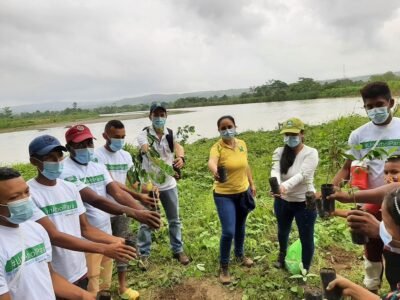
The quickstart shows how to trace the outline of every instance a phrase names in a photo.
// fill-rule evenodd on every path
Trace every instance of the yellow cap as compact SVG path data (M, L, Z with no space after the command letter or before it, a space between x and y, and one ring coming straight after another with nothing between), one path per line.
M291 118L289 119L283 123L283 126L281 131L280 134L291 133L295 133L295 134L299 133L304 130L304 124L300 119L296 118Z

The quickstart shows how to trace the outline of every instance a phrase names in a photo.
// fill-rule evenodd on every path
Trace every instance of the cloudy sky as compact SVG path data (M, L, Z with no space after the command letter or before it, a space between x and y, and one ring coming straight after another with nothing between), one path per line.
M322 79L343 77L343 64L349 77L400 69L400 0L334 0L148 0L144 1L126 0L71 0L67 1L51 0L1 0L0 5L0 106L56 101L84 101L111 100L153 93L168 93L248 87L261 84L270 79L279 79L290 82L304 76Z

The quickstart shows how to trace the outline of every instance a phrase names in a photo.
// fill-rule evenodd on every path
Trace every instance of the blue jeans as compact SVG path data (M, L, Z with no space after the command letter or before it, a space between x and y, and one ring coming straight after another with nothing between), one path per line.
M242 257L244 254L244 248L245 230L246 220L248 213L239 207L240 194L229 195L215 194L214 192L214 200L222 228L222 233L220 241L220 263L224 265L229 264L232 241L234 238L234 251L236 257Z
M181 231L181 222L179 216L179 208L178 191L176 186L175 188L164 191L160 191L160 200L165 212L168 221L169 229L169 233L171 249L174 254L179 253L183 251L183 245ZM141 256L149 256L152 239L151 238L151 230L148 225L141 224L138 232L137 243L137 247Z
M275 198L274 205L275 214L277 219L278 227L278 236L280 251L282 253L286 253L288 246L288 240L293 220L295 219L299 231L299 235L302 247L302 259L303 267L308 270L310 267L314 252L314 227L317 215L316 211L306 209L305 202L290 202L279 198Z

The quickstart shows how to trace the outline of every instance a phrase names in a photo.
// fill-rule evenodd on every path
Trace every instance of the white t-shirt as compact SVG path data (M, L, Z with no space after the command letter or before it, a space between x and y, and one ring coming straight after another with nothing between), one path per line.
M55 296L48 264L52 259L52 251L50 241L46 231L41 225L29 220L21 224L17 228L13 228L0 225L0 243L1 247L0 256L0 296L9 292L12 300L20 300L24 299L35 300L50 300L55 299ZM22 256L22 252L23 248L25 252L25 261L21 270ZM15 276L20 276L13 282Z
M314 184L314 174L318 164L319 159L317 150L308 146L304 145L303 149L297 154L294 162L286 174L281 174L280 167L280 161L284 148L280 147L275 150L273 154L273 165L271 171L271 177L277 177L279 184L282 184L286 188L287 192L282 198L291 202L300 202L305 201L305 193L308 191L315 191Z
M57 179L56 186L46 186L39 183L33 178L26 183L29 185L32 199L36 206L42 210L56 226L59 231L69 234L78 238L82 238L80 224L79 216L86 211L82 202L79 192L74 184L63 180ZM83 277L87 272L85 253L53 246L53 256L52 265L55 271L64 277L70 282L73 283Z
M149 127L149 132L152 136L156 137L154 145L155 150L159 153L162 160L169 165L173 165L174 158L174 154L171 150L168 143L166 136L168 133L167 129L165 129L164 134L159 141L157 135L152 126ZM160 189L158 190L163 191L168 190L176 187L177 183L174 177L167 175L166 181L161 184L154 183ZM148 160L146 156L143 156L143 162L142 167L147 171L156 172L160 172L159 168L153 164ZM147 135L147 130L143 130L139 135L137 139L138 143L140 147L144 145L149 143ZM175 134L173 137L173 141L175 144Z
M107 193L106 189L107 185L113 181L109 173L103 164L93 162L89 162L86 166L78 164L69 157L65 159L64 168L60 178L75 184L79 191L87 187L89 187L99 195L103 197L107 197ZM90 224L107 233L111 234L110 214L94 207L84 201L84 205L86 208L86 214Z
M349 152L358 160L360 159L372 149L378 140L376 148L384 148L385 150L389 150L395 147L400 147L400 119L395 117L394 117L388 125L383 126L379 126L369 122L358 128L351 133L348 142L349 146L353 146ZM384 167L385 161L382 160L375 159L371 161L366 161L369 168L368 181L369 179L369 188L375 188L384 185ZM357 145L361 145L363 149L357 150L353 148Z
M103 146L95 150L95 157L97 158L98 162L104 164L114 180L124 184L126 183L127 175L128 170L133 166L132 156L125 150L121 150L114 152L109 151Z

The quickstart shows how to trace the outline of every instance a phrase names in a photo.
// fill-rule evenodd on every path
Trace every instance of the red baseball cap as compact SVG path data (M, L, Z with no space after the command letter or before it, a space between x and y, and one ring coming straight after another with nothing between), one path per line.
M95 139L90 130L87 126L80 124L74 126L67 130L65 134L65 138L67 143L71 142L78 143L91 138Z

